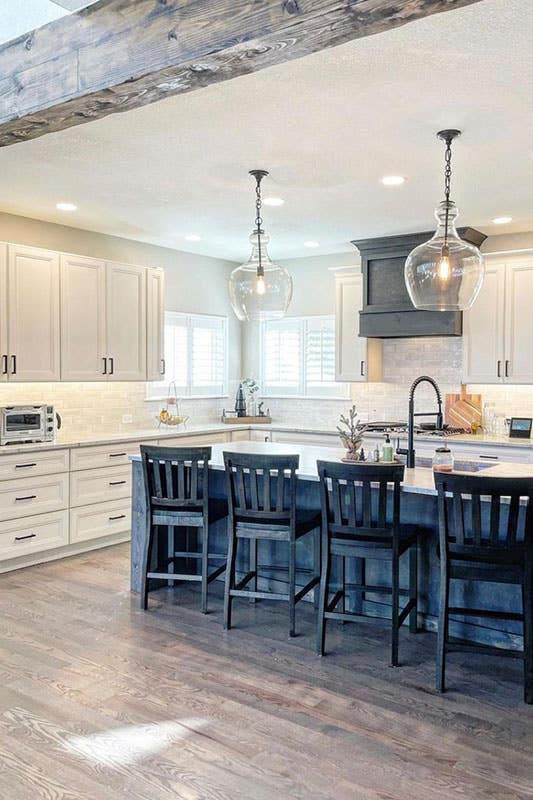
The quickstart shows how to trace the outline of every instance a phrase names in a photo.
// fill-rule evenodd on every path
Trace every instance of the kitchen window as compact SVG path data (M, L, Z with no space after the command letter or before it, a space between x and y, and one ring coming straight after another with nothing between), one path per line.
M166 373L163 380L147 384L147 399L161 399L167 396L169 383L175 380L178 397L218 397L227 396L227 317L185 314L176 312L165 312L165 359Z
M261 395L267 397L302 397L340 399L349 397L349 384L335 381L335 316L289 317L281 320L263 322L261 328Z

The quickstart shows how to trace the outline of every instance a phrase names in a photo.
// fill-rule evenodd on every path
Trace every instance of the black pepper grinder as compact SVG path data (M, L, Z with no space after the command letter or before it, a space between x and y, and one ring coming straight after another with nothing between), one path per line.
M246 403L244 393L243 384L241 383L237 392L235 406L235 412L237 417L246 417Z

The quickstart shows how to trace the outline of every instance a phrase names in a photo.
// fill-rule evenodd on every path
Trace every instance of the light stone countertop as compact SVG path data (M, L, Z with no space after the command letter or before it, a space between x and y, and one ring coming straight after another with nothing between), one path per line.
M0 448L0 457L4 454L16 454L64 448L71 448L140 441L147 441L168 438L179 438L202 434L250 430L282 432L336 436L336 432L333 426L328 428L302 424L288 423L277 423L249 425L239 424L230 424L214 421L201 424L188 424L186 428L173 429L165 426L145 429L135 429L113 433L106 432L84 435L66 435L60 431L55 441L34 444L10 445ZM434 443L436 447L444 440L448 442L476 446L483 445L533 449L533 441L529 439L511 439L507 437L480 433L482 434L458 434L444 438L425 434L415 434L415 441ZM365 438L375 441L382 441L383 433L368 433ZM402 444L407 440L407 434L399 434ZM393 442L398 438L398 434L390 434Z
M341 448L317 446L302 444L253 442L240 441L212 445L212 458L210 464L213 469L224 470L223 451L256 454L280 455L297 454L300 458L300 464L298 472L299 479L309 481L318 481L317 460L340 462L346 452ZM406 469L402 486L404 492L417 494L436 495L434 484L433 469L425 467L416 467L412 469ZM486 467L474 474L490 477L533 477L533 465L516 463L502 463ZM130 455L130 461L140 461L140 455Z

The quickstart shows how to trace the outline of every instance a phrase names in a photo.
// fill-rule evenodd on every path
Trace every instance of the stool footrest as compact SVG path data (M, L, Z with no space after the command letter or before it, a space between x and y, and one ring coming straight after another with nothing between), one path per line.
M483 644L477 644L451 637L446 640L445 647L446 652L454 651L480 654L484 654L501 656L509 658L513 658L524 659L524 652L520 650L505 649Z
M392 587L387 587L357 583L353 583L345 582L345 588L355 589L373 593L392 594ZM399 591L400 596L409 596L409 589L400 588Z
M458 607L449 607L447 611L451 614L467 615L514 621L523 621L523 614L516 612L499 611L487 609L478 609Z
M270 592L266 592L246 590L231 589L229 594L233 597L244 597L268 600L282 600L289 601L289 595L285 594Z
M201 575L184 574L174 573L162 573L151 572L147 573L147 578L152 579L172 580L183 581L201 581Z

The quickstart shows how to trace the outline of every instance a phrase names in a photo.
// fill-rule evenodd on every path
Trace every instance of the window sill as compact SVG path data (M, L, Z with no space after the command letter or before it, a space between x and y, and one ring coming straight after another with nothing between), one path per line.
M220 400L229 398L228 394L221 395L220 393L215 395L187 395L179 396L178 399L179 402L186 402L190 400ZM158 402L167 401L170 395L166 394L165 395L145 397L144 402Z
M266 401L271 399L294 400L304 400L321 401L321 400L330 402L333 401L337 401L341 402L350 401L350 397L348 394L346 397L318 395L294 395L272 394L267 395L263 394L260 399Z

